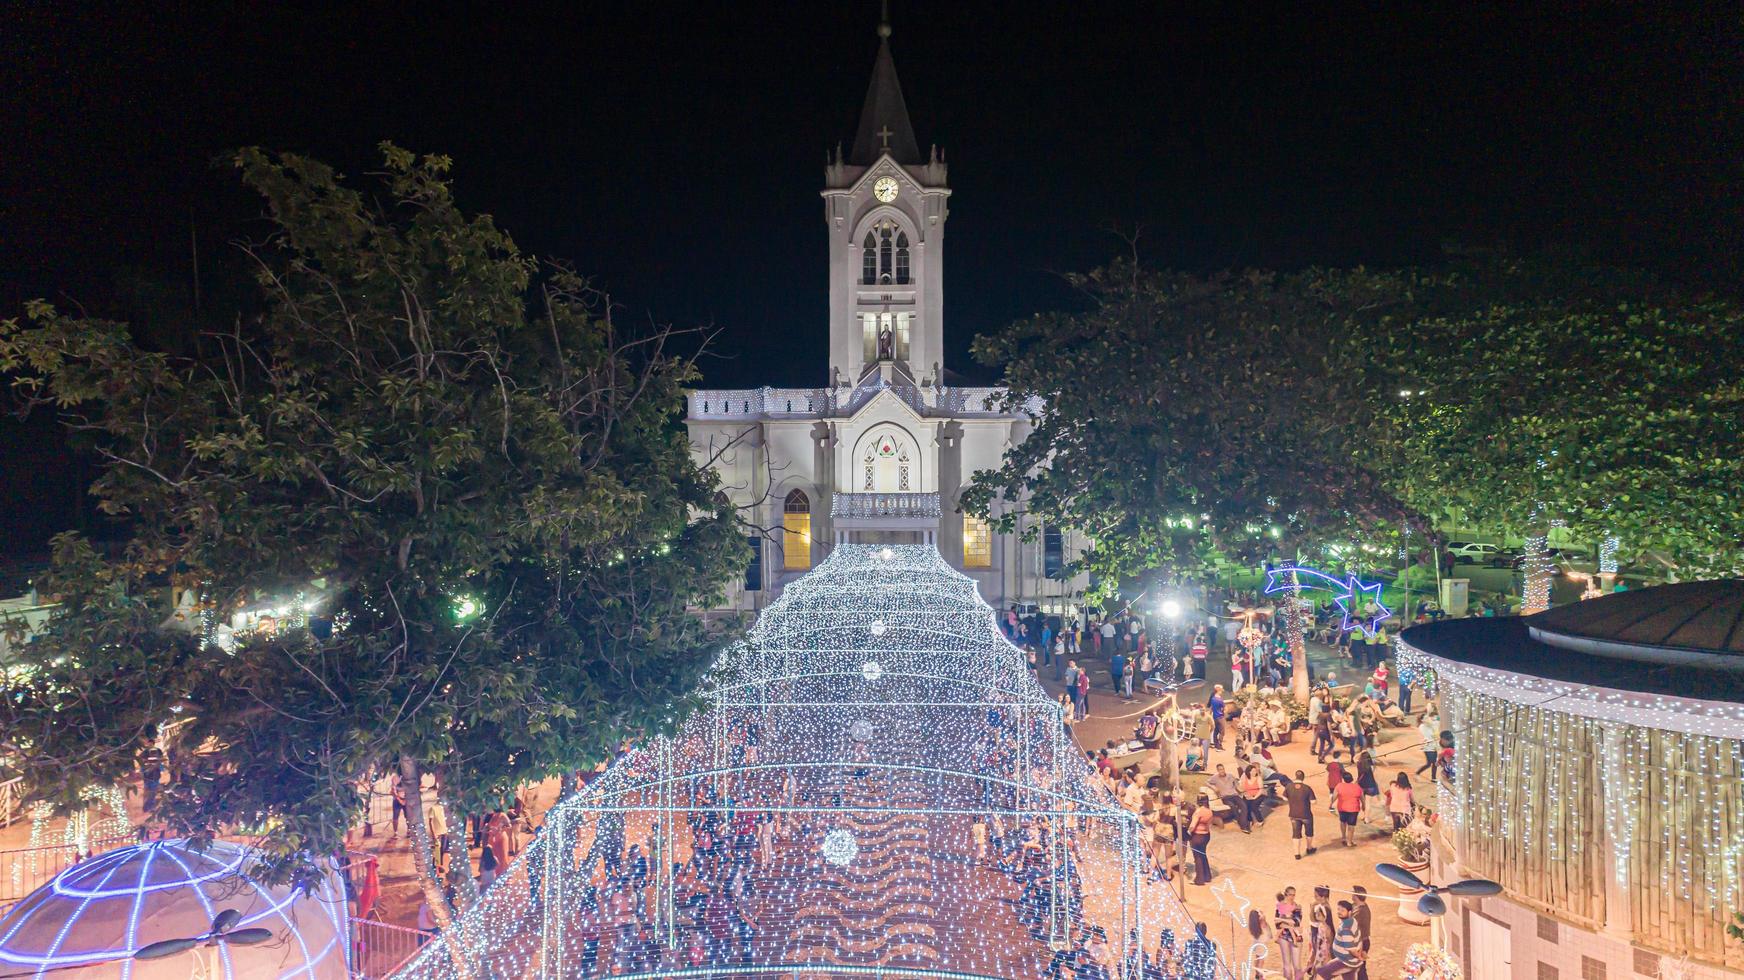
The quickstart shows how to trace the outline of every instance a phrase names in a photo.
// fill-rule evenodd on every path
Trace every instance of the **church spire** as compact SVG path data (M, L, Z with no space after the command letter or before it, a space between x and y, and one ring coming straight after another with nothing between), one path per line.
M890 25L887 0L877 32L880 39L880 46L863 107L858 130L848 163L859 166L869 166L887 151L897 163L916 166L925 162L919 151L889 48Z

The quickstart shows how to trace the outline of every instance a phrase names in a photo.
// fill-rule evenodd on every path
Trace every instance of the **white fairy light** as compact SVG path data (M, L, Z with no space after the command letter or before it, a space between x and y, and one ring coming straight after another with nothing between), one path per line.
M830 863L837 866L844 866L852 862L859 853L858 841L852 831L842 828L836 828L826 834L821 849L822 856Z
M1579 880L1583 865L1631 894L1633 902L1673 902L1676 933L1635 933L1636 941L1656 946L1690 944L1709 928L1694 923L1712 920L1715 937L1744 894L1744 822L1727 816L1744 808L1744 792L1735 776L1744 769L1744 707L1734 703L1608 688L1489 668L1428 654L1402 639L1397 644L1401 675L1434 678L1443 728L1455 732L1455 779L1439 781L1441 817L1452 828L1460 862L1474 874L1489 875L1529 903L1559 907L1578 920L1605 914L1603 890L1568 888L1564 882ZM1626 932L1639 927L1626 919L1617 925Z
M1106 948L1114 965L1142 962L1166 930L1193 936L1193 918L1152 869L1138 842L1149 829L1116 801L1059 722L1057 706L1036 681L1023 655L1000 635L972 580L949 568L932 546L839 545L817 569L786 586L742 646L723 654L704 709L671 736L627 752L587 788L549 810L543 830L480 900L400 972L407 980L486 975L556 977L620 974L645 977L788 971L940 977L1039 976L1046 971L1055 942ZM749 912L725 943L707 934L701 915L724 901ZM644 934L607 915L630 888L652 913ZM600 867L620 867L632 842L652 856L643 887Z

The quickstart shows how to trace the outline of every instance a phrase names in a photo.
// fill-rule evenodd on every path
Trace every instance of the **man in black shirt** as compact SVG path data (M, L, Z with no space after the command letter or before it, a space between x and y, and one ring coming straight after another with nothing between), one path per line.
M1296 853L1295 857L1299 860L1306 854L1313 854L1316 850L1313 844L1313 804L1317 797L1312 788L1305 781L1303 770L1296 770L1294 780L1284 792L1287 803Z
M1366 966L1372 938L1372 912L1366 901L1367 896L1365 886L1356 885L1352 888L1354 907L1353 914L1356 920L1363 956L1357 971L1355 980L1370 980Z

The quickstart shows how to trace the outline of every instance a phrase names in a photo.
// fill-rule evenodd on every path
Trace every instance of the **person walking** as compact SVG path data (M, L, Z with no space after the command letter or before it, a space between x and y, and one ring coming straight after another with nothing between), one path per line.
M1212 747L1216 749L1223 749L1225 710L1226 706L1223 696L1223 685L1215 685L1208 701L1213 727L1213 738Z
M1088 717L1089 698L1091 685L1088 671L1080 670L1077 681L1077 693L1079 716L1080 722Z
M1336 799L1334 794L1339 784L1343 783L1344 768L1340 760L1340 753L1335 750L1331 754L1331 761L1326 763L1326 777L1329 797L1328 798L1329 812L1336 813Z
M1301 924L1302 912L1294 901L1295 889L1290 887L1277 894L1277 903L1274 913L1273 932L1278 945L1280 963L1285 980L1302 980L1302 969L1299 952L1302 942Z
M1120 692L1127 659L1126 654L1117 651L1111 658L1110 663L1111 689L1118 694Z
M1362 788L1365 806L1371 801L1375 804L1375 809L1383 809L1384 805L1379 784L1374 772L1375 759L1372 750L1364 750L1359 757L1357 763L1357 783ZM1371 814L1375 822L1379 822L1382 818L1378 815Z
M1355 884L1352 888L1353 902L1352 917L1355 921L1360 951L1356 980L1368 980L1367 962L1372 940L1372 911L1367 904L1366 887Z
M1362 966L1361 944L1352 902L1342 901L1337 904L1338 924L1331 943L1330 958L1316 970L1316 976L1325 980L1343 974L1354 973Z
M1202 631L1196 635L1191 647L1189 655L1191 662L1191 677L1195 679L1205 679L1208 654L1209 650L1204 633Z
M1434 771L1439 748L1439 721L1432 710L1426 713L1417 726L1417 731L1421 741L1421 750L1425 759L1425 764L1416 770L1415 774L1420 775L1429 771L1432 782L1435 778Z
M1291 835L1294 842L1296 859L1301 860L1304 856L1316 853L1314 841L1313 804L1317 797L1312 788L1307 784L1303 770L1296 770L1294 780L1284 792L1291 824Z
M1402 829L1410 823L1415 811L1414 796L1409 777L1401 770L1394 781L1388 788L1386 794L1386 806L1395 831Z
M1133 659L1129 659L1125 664L1122 674L1122 683L1124 700L1129 702L1134 700L1134 683L1136 675L1136 667Z
M1329 887L1321 885L1314 888L1314 899L1308 913L1308 971L1312 972L1331 959L1332 940L1336 929L1331 910Z
M1364 799L1364 792L1349 772L1343 772L1341 782L1333 789L1333 802L1339 818L1342 841L1346 847L1356 847L1355 832Z

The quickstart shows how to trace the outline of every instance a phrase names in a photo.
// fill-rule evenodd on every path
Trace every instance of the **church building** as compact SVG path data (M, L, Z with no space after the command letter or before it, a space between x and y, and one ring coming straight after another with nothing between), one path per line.
M851 151L844 159L839 148L826 165L822 198L829 253L829 362L821 387L694 391L689 396L687 424L696 458L721 473L724 493L770 533L751 537L757 555L729 602L736 609L759 610L842 542L933 543L953 566L975 579L985 600L997 609L1016 603L1063 611L1076 584L1059 576L1066 542L1050 530L1025 543L1020 533L1000 534L959 508L960 494L976 471L999 467L1003 453L1029 434L1026 415L997 409L1000 389L954 385L943 363L944 244L951 191L943 155L936 147L923 156L910 122L889 47L889 26L879 25L880 44Z

